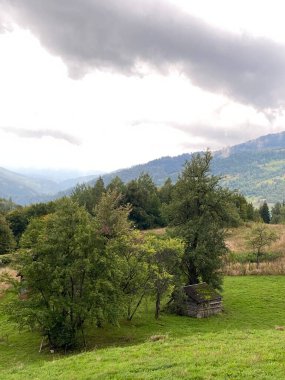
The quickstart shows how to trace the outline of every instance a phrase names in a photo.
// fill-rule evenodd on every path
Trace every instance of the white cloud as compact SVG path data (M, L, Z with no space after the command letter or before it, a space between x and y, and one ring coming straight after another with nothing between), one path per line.
M227 96L204 90L193 85L188 77L172 67L170 71L158 73L149 65L140 63L141 76L133 76L113 71L93 70L83 78L74 80L69 77L67 68L63 60L57 56L51 55L32 33L15 26L13 30L0 34L0 102L1 106L0 121L0 166L9 167L24 166L112 170L143 162L166 155L177 155L186 151L200 150L208 147L215 149L241 142L264 134L281 131L284 125L284 116L281 114L270 120L252 106L240 104ZM281 16L278 16L274 30L275 35L269 33L261 22L262 16L269 18L281 13L280 9L270 13L267 6L260 5L256 23L249 24L249 20L254 20L254 7L249 4L249 13L241 18L245 6L243 2L231 8L226 1L211 2L204 0L199 2L187 0L184 4L194 15L203 17L212 23L237 32L239 27L257 36L266 35L280 42L285 35L281 29ZM68 136L80 142L80 146L68 143ZM23 136L27 131L36 131L35 135ZM18 136L13 133L7 133L8 128L12 131L18 131ZM233 23L235 9L238 22ZM175 4L182 4L182 0L175 0ZM55 139L57 131L62 138ZM221 12L219 7L224 7L225 13Z

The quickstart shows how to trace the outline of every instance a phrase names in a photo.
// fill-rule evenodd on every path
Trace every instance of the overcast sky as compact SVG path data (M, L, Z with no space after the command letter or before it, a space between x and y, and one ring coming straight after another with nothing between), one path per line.
M284 0L241 0L233 2L226 0L6 0L0 0L0 166L8 168L30 167L41 168L71 168L108 171L141 163L166 155L175 155L209 148L214 150L236 144L263 135L285 130L284 106L285 102L285 45Z

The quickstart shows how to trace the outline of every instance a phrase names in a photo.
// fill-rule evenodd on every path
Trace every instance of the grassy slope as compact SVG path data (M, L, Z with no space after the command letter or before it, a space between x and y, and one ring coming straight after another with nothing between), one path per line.
M285 379L285 331L276 330L275 325L285 325L285 276L228 277L225 281L224 303L225 312L209 319L199 320L185 317L163 316L160 321L155 321L149 312L145 318L139 317L131 324L122 324L121 328L116 328L95 330L92 340L98 345L97 349L89 352L67 357L58 357L49 353L37 354L40 338L34 334L25 332L19 333L2 315L1 324L2 343L0 341L0 379L56 379L60 380L91 379L250 379ZM154 334L164 334L169 336L164 341L150 342L149 337ZM8 343L3 338L5 333L9 334Z

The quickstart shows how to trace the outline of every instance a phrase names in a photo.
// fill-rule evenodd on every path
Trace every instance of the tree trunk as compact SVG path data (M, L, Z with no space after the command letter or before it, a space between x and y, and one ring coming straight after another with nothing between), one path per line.
M161 295L159 291L157 291L156 296L156 303L155 318L158 319L160 315L160 307L161 299Z
M128 318L129 321L131 321L137 310L140 305L145 294L145 292L143 292L137 304L132 313Z
M260 255L261 253L258 249L256 256L256 262L257 266L256 264L257 268L259 268L260 259Z

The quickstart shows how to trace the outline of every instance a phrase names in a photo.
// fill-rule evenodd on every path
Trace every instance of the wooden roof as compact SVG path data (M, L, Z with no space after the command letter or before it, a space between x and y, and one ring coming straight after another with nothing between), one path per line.
M189 285L184 287L184 291L186 292L187 296L194 300L197 303L202 303L217 300L221 300L222 298L220 294L211 287L211 286L204 282L204 283L195 284L193 285Z

